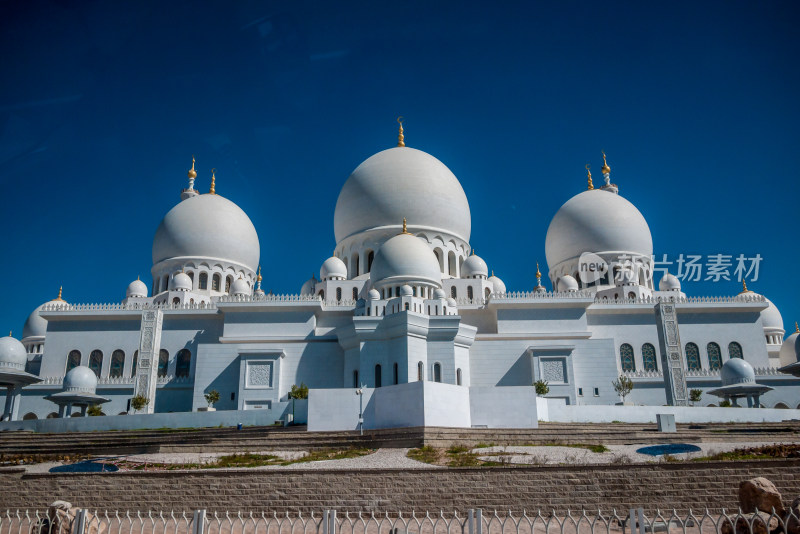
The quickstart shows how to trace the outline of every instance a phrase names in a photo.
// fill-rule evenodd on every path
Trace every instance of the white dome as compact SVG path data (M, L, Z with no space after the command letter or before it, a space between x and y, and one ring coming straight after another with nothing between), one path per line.
M762 324L765 329L771 329L784 330L783 321L781 314L775 305L769 299L765 299L768 305L766 309L761 312Z
M446 299L446 294L444 290L440 288L438 288L434 290L433 297L435 299L440 299L438 300Z
M800 335L796 332L786 338L782 344L779 353L780 368L800 361Z
M58 298L42 304L35 308L28 317L23 327L23 339L33 336L45 336L47 328L48 321L40 316L41 309L45 306L55 305L68 306L67 302Z
M344 262L340 258L333 256L324 261L320 269L320 280L327 280L333 278L347 278L347 268Z
M724 363L721 370L721 375L722 385L726 386L745 383L755 383L755 374L752 366L744 360L739 358L732 358Z
M410 281L425 282L437 285L441 285L441 274L438 261L434 253L423 240L411 234L399 234L386 241L377 252L374 258L370 275L373 286L384 281L390 282Z
M300 293L302 295L310 295L314 294L315 285L317 281L313 274L310 279L305 282L301 288Z
M659 291L681 291L681 284L679 279L675 276L667 272L661 279L659 283Z
M380 298L380 294L375 288L369 290L368 294L368 298L371 300L379 300Z
M487 279L492 283L493 287L493 293L502 294L506 293L506 287L503 281L498 277L493 274Z
M172 286L173 290L178 291L192 291L192 280L187 274L183 272L179 272L174 275L172 279Z
M17 369L24 370L27 360L27 351L22 343L18 340L10 336L0 338L0 367L9 367Z
M413 291L410 285L405 284L400 288L400 292L401 296L411 296L413 295Z
M630 252L648 256L652 256L653 246L649 227L643 216L633 204L619 195L599 189L582 192L568 200L558 211L553 218L548 229L545 242L547 263L551 270L564 261L580 257L584 252Z
M579 287L577 281L573 276L569 275L564 275L558 279L558 292L578 291Z
M85 366L77 366L69 371L64 378L63 383L63 391L75 391L86 392L94 394L96 390L97 382L97 377L92 370Z
M375 228L393 228L400 229L403 218L407 219L412 232L427 230L444 232L468 242L471 230L471 219L468 201L459 181L447 167L433 156L416 149L405 147L395 147L375 154L359 165L352 173L340 192L335 209L334 224L337 243L352 235Z
M250 294L250 288L248 284L242 277L235 280L231 286L231 294L239 296L248 295Z
M489 273L487 265L483 259L473 253L463 263L461 269L461 278L471 278L475 276L487 277Z
M148 293L148 288L141 280L137 279L129 284L126 290L126 298L146 298Z
M164 260L176 258L221 260L240 265L255 271L258 265L260 256L260 247L256 230L247 215L235 204L222 196L213 194L205 194L187 198L175 206L165 215L156 232L152 249L152 260L154 265Z
M456 307L457 306L457 302L452 298L447 298L446 301L448 306L452 307Z

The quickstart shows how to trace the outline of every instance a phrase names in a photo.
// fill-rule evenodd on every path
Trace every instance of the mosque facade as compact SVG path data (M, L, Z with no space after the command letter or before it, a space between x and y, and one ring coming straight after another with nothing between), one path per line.
M541 379L549 384L548 402L567 405L614 405L621 401L611 384L623 374L635 383L625 402L641 405L688 404L692 389L704 391L700 406L714 405L722 400L709 393L720 389L724 363L735 358L750 382L759 383L757 403L770 408L800 408L800 379L780 369L797 365L800 353L798 332L787 337L779 310L765 297L748 290L726 298L686 295L674 274L654 282L653 243L646 219L612 182L604 155L603 185L595 188L589 173L587 189L568 199L555 213L546 235L547 277L536 267L537 285L528 291L508 288L470 246L471 220L469 202L456 176L434 156L405 145L401 126L398 146L372 155L357 167L343 185L336 204L334 226L336 243L332 256L322 261L318 276L299 282L297 295L272 295L261 290L260 239L249 217L232 201L216 193L213 174L209 194L198 193L193 161L186 189L176 191L177 204L166 214L156 230L152 248L152 283L134 280L119 303L104 305L75 304L60 296L35 308L25 322L22 339L0 338L0 379L5 359L13 370L6 381L6 419L35 419L82 414L94 398L108 415L131 413L131 398L139 394L150 400L143 412L191 412L207 406L204 395L213 389L221 394L215 410L270 409L285 401L293 385L303 383L313 390L380 388L417 382L436 382L469 389L528 386Z

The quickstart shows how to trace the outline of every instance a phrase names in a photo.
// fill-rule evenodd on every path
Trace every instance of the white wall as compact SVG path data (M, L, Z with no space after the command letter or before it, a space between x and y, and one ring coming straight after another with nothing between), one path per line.
M471 426L476 427L499 428L536 428L538 424L538 404L534 386L522 386L520 387L480 387L470 388L469 399L471 418Z
M791 419L800 419L800 410L794 409L736 408L702 407L650 406L613 406L561 405L551 402L548 406L547 414L540 415L541 420L557 422L606 423L617 421L629 423L656 423L656 414L674 414L677 423L749 422L778 422Z

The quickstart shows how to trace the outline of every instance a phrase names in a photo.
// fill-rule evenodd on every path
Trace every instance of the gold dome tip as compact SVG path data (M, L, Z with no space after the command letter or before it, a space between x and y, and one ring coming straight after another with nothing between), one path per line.
M800 333L800 326L798 326L798 322L795 322L796 332L796 333Z
M406 234L410 233L407 231L407 222L405 216L403 219L402 234Z
M263 281L262 280L261 270L261 266L259 265L258 269L257 280L259 282Z
M188 172L188 177L192 179L196 179L197 175L195 168L195 158L193 154L192 159L192 166L190 170Z
M603 156L603 166L600 171L604 174L609 174L611 170L607 163L605 151L601 151Z
M740 294L750 293L751 291L747 288L746 281L744 278L742 281L743 288L741 292L738 294L742 295Z
M405 147L404 138L403 121L403 117L399 116L397 119L399 126L398 142L397 146L400 147Z
M540 279L542 275L541 275L538 262L536 262L536 275L537 279Z
M9 333L8 337L13 337L13 330L10 330Z
M592 176L590 170L591 165L587 163L585 167L587 171L588 181L588 190L593 190L594 188L592 180Z
M491 270L491 275L489 276L494 277L494 272L495 271Z
M210 189L209 194L215 195L215 173L216 169L214 167L212 170L212 175Z
M62 301L62 294L63 286L60 286L57 298L55 299L58 301Z

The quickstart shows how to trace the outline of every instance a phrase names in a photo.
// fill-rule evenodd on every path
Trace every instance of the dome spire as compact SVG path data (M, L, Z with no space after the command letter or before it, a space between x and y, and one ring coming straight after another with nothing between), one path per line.
M601 171L605 178L606 184L607 186L610 182L610 173L611 169L607 163L605 151L601 151L603 158L603 166L601 169Z
M800 333L800 326L798 326L798 322L796 320L795 325L796 329L796 333Z
M403 223L402 230L401 234L409 234L409 232L407 230L407 222L405 216L403 219Z
M216 169L214 167L212 170L212 175L210 189L209 194L215 195L215 173Z
M587 171L588 183L588 190L593 190L594 188L592 180L592 176L590 170L591 165L587 163L585 167Z
M57 298L54 300L61 301L62 301L62 294L63 286L60 286Z
M541 278L542 276L540 271L538 262L536 262L536 271L537 285L540 285Z
M188 180L188 188L182 190L181 195L181 201L186 199L197 195L198 193L194 188L195 180L197 176L197 173L195 169L195 158L193 154L192 159L192 165L191 169L187 172Z
M399 125L398 143L397 147L405 147L404 138L403 122L403 118L404 117L400 116L396 119Z
M743 277L742 282L743 286L743 290L739 293L742 294L752 292L747 288L746 281Z

